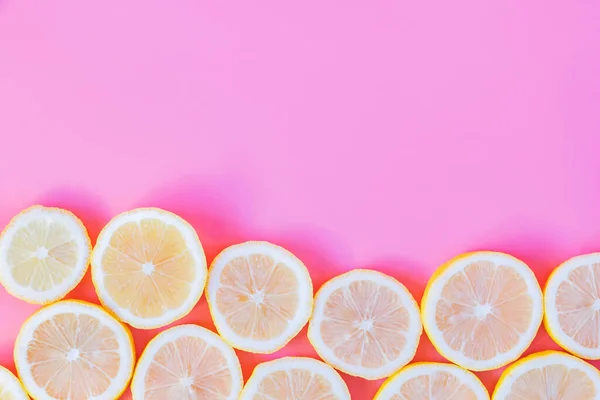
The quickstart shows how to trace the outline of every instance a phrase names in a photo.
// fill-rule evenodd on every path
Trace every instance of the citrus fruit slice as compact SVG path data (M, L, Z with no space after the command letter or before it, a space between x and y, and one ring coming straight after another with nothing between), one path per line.
M120 214L111 220L102 230L92 253L92 278L99 298L103 305L115 313L118 318L136 328L147 329L162 327L188 314L201 297L205 285L207 272L205 255L200 241L194 229L183 219L172 213L157 208L142 208Z
M502 373L492 397L493 400L557 400L561 399L568 400L597 400L600 396L600 372L587 362L565 353L554 351L544 351L546 352L535 353L521 359L510 366Z
M452 364L425 362L409 365L385 381L373 400L411 400L415 399L424 400L450 399L465 400L489 400L489 393L478 378L471 372Z
M31 396L36 399L68 399L72 400L97 399L117 399L126 388L132 375L135 357L131 332L99 306L79 301L64 300L42 308L27 319L22 327L16 340L14 352L15 365L23 384Z
M417 348L422 330L418 306L410 292L399 282L393 278L377 271L357 269L338 276L325 283L316 294L313 314L309 322L308 337L319 356L329 364L348 374L372 380L390 376L413 359Z
M443 357L467 369L479 371L495 369L514 361L527 349L533 340L541 324L543 312L541 290L534 274L525 263L507 254L496 252L475 252L461 255L451 260L438 269L430 279L425 290L422 301L422 318L425 330L434 346Z
M4 367L0 366L0 399L5 400L28 400L29 398L26 393L20 381L9 370Z
M233 349L214 333L202 327L194 325L181 325L166 330L159 334L147 345L138 362L131 385L133 399L160 400L164 399L185 400L237 400L243 385L241 366Z
M350 400L350 395L347 386L339 374L330 366L320 361L311 358L301 357L285 357L271 361L265 362L256 366L251 376L247 382L240 397L240 400L261 400L284 399L307 400Z
M547 281L544 293L545 317L544 322L547 331L554 341L564 349L582 358L589 359L600 359L600 253L593 253L579 256L569 259L554 270Z
M271 353L285 346L292 338L296 336L307 322L312 309L313 293L312 280L304 264L288 251L278 246L265 242L246 242L225 249L214 259L211 265L206 292L209 306L215 325L219 333L232 347L255 353Z
M46 304L61 299L79 283L85 274L90 260L91 244L87 231L79 219L69 211L41 206L34 206L23 211L13 218L0 237L0 280L7 291L14 296L32 304Z

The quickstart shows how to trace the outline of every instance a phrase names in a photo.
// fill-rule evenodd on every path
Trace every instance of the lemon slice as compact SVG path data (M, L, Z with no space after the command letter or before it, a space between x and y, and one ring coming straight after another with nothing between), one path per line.
M183 219L172 213L154 208L141 208L121 214L112 219L104 228L100 234L92 254L92 278L99 298L103 305L115 313L118 318L136 328L147 329L162 327L188 314L201 297L205 285L207 273L206 260L203 248L194 229Z
M321 358L334 367L348 374L372 380L390 376L413 359L417 348L422 330L418 306L410 292L399 282L391 277L376 271L357 269L338 276L325 283L316 295L314 310L309 324L308 337L311 343Z
M137 365L131 385L133 399L159 400L163 399L186 400L206 399L237 400L243 385L241 367L234 350L213 332L196 325L181 325L169 329L157 335L146 347Z
M600 398L600 372L593 366L573 356L558 351L547 351L532 354L514 363L503 372L492 396L492 400L552 400L556 399L573 400L596 400Z
M412 364L402 369L397 373L385 381L373 400L411 400L415 399L426 400L448 399L467 400L490 400L488 391L473 373L462 368L451 364L425 362Z
M545 314L544 323L547 331L554 341L564 349L582 358L589 359L600 359L600 253L596 253L577 256L565 262L553 271L546 284L544 296Z
M0 399L5 400L28 400L29 398L26 393L20 381L9 370L4 367L0 366Z
M461 255L451 260L438 269L428 282L422 301L422 318L425 330L434 346L441 355L454 363L471 370L479 371L495 369L505 365L519 358L532 342L541 324L543 312L541 290L534 274L525 263L509 255L496 252L475 252Z
M311 358L299 357L285 357L267 362L257 365L247 383L239 399L244 400L296 399L301 400L350 400L350 395L347 386L341 377L333 368L322 362Z
M91 243L85 228L79 219L68 211L56 208L49 208L41 206L34 206L23 211L13 218L0 237L0 281L7 291L14 296L32 304L46 304L61 299L81 281L88 267L91 249Z
M45 307L35 313L25 321L16 340L14 355L16 367L23 384L31 396L36 399L68 399L72 400L95 399L116 399L123 393L132 375L135 358L131 333L120 323L99 306L79 301L65 300Z
M271 353L285 346L292 338L296 336L307 322L312 309L313 293L312 280L304 264L287 250L267 242L247 242L226 248L215 258L211 265L206 292L208 303L216 328L220 334L232 347L255 353Z

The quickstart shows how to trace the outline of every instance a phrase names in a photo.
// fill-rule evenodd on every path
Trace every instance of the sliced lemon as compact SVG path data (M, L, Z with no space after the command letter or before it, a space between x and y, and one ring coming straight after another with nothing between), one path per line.
M313 293L312 280L304 264L288 251L278 246L265 242L246 242L224 249L214 260L211 265L206 292L209 307L216 327L221 336L233 347L253 353L272 353L286 345L292 338L296 336L307 322L312 309Z
M348 374L372 380L390 376L413 359L417 348L422 330L418 306L410 292L396 279L376 271L357 269L338 276L325 283L316 295L314 310L309 324L308 337L311 343L321 358L334 367Z
M547 281L544 293L545 316L544 320L545 328L554 341L564 349L582 358L589 359L600 359L600 252L573 257L555 269Z
M32 304L47 304L61 299L81 281L88 267L91 249L91 243L85 228L79 219L69 211L41 206L34 206L23 211L13 218L0 237L0 281L7 291L14 296Z
M104 228L100 234L92 254L92 277L97 293L102 304L116 314L118 318L136 328L147 329L162 327L188 314L201 297L205 285L207 273L206 260L202 245L194 229L183 219L172 213L157 208L142 208L120 214L111 220Z
M79 301L64 300L42 308L27 319L22 327L16 340L14 352L15 365L25 388L34 399L68 399L73 400L96 399L117 399L126 388L132 375L135 357L131 332L99 306Z
M373 400L411 400L415 399L424 400L450 399L463 400L490 400L489 393L478 378L471 372L455 365L443 363L424 362L409 365L385 381Z
M0 399L5 400L28 400L29 398L26 393L21 383L13 374L13 373L4 367L0 366Z
M339 374L330 366L320 361L311 358L299 357L284 357L271 361L265 362L256 366L251 376L247 382L239 399L246 400L292 399L299 400L350 400L350 395L347 386Z
M240 363L233 349L214 333L202 327L194 325L181 325L166 330L156 336L146 347L138 362L131 385L133 399L160 400L164 399L185 400L209 399L230 400L237 400L243 385L242 373Z
M596 368L582 360L562 352L552 351L535 353L521 359L507 368L503 373L492 396L492 400L573 400L596 400L600 398L600 373Z
M428 282L422 301L422 318L425 330L434 346L443 357L467 369L478 371L495 369L505 365L519 358L532 342L541 324L543 312L541 290L534 274L525 263L507 254L496 252L475 252L461 255L451 260L438 269Z

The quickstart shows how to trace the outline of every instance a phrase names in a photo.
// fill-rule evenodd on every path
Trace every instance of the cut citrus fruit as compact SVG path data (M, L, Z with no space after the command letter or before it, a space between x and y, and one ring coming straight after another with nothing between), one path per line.
M123 321L137 328L150 329L164 326L188 314L201 297L207 277L206 259L203 248L195 231L186 221L172 213L154 208L141 208L118 215L107 224L100 234L92 254L92 278L99 298L103 305L112 311Z
M131 385L133 399L160 400L164 399L185 400L237 400L243 385L241 367L234 350L213 332L196 325L181 325L169 329L157 335L146 347L137 365Z
M449 261L437 270L428 282L422 301L422 316L424 327L432 343L441 355L454 363L471 370L481 371L499 368L517 359L531 344L541 324L543 312L541 290L534 274L524 262L504 253L483 251L464 254Z
M376 271L357 269L338 276L325 283L316 294L314 310L309 324L308 337L311 343L321 358L334 367L348 374L372 380L390 376L413 359L417 348L422 330L418 306L410 292L399 282L391 277Z
M246 242L226 248L212 262L206 291L209 307L216 327L221 336L234 348L256 353L271 353L285 346L292 338L296 336L307 322L312 309L313 291L311 278L304 264L287 250L267 242Z
M0 399L5 400L28 400L29 398L26 393L20 381L9 370L4 367L0 366Z
M79 301L67 300L54 303L39 310L26 320L16 340L14 355L16 367L23 384L31 396L36 399L67 399L72 400L97 399L117 399L126 388L132 374L135 357L131 332L99 306Z
M41 206L34 206L23 211L13 218L0 237L0 279L7 292L27 302L37 304L46 304L61 299L79 283L85 274L90 260L91 244L87 231L79 219L69 211Z
M451 364L425 362L412 364L402 369L397 373L385 381L373 400L430 400L445 399L468 400L490 400L489 393L478 378L471 372Z
M247 382L239 400L262 400L283 399L306 400L350 400L350 395L347 386L339 374L330 366L320 361L311 358L299 357L285 357L271 361L265 362L256 366L251 376Z
M510 366L502 373L491 400L595 400L600 399L600 373L596 368L584 361L566 353L554 351L544 351L546 352L535 353L521 359Z
M544 296L545 314L544 323L547 331L554 341L564 349L582 358L589 359L600 359L600 253L595 253L574 257L565 262L553 271L546 284Z

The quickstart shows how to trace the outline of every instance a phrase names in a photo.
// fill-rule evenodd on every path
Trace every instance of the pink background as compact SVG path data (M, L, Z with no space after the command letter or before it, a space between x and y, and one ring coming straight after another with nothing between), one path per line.
M569 256L600 249L600 8L595 1L441 1L427 2L330 0L280 1L36 1L0 0L0 188L0 225L33 202L66 207L80 215L94 240L102 226L116 213L139 206L159 206L179 213L196 227L210 258L226 246L246 239L266 239L288 247L307 263L317 287L332 276L356 267L373 267L401 279L419 300L428 277L440 263L462 251L485 248L510 252L530 264L543 283L551 269ZM0 292L2 319L0 362L12 368L12 344L22 322L35 308ZM355 399L370 399L380 384L344 376ZM304 332L279 354L314 355ZM185 321L212 327L204 297ZM88 275L70 297L96 301ZM424 335L416 360L441 360ZM246 378L257 363L270 357L239 353ZM134 331L138 351L157 332ZM543 332L529 351L555 347ZM478 374L491 390L501 371Z

